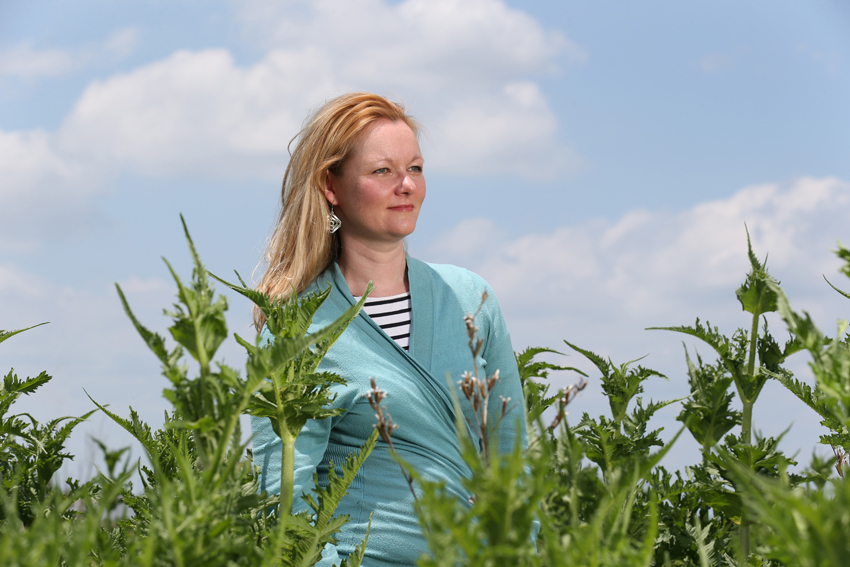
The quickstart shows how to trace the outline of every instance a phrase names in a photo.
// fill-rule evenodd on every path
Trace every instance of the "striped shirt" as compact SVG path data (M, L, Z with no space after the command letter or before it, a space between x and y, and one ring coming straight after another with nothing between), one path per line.
M410 327L411 317L411 305L410 292L386 297L368 298L365 303L363 309L370 318L391 338L405 351L409 350ZM359 301L359 297L354 298Z

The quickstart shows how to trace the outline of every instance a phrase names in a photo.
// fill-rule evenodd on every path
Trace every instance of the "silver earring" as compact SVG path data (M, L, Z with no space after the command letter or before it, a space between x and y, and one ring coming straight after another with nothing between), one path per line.
M342 223L338 216L336 216L333 210L333 206L331 203L330 209L330 213L328 217L329 225L329 232L332 234L336 232L340 228Z

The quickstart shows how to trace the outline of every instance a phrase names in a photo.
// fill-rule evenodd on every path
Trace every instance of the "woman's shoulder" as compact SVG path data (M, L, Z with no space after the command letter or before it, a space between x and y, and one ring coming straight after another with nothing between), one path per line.
M485 279L477 274L465 268L449 264L438 264L419 261L420 260L410 259L414 262L418 262L425 273L437 278L456 291L466 290L480 294L486 291L492 295L492 289Z

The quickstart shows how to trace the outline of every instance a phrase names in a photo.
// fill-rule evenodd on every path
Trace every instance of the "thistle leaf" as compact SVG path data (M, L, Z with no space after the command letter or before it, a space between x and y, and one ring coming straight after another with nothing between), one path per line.
M48 324L48 322L44 322L29 327L11 331L0 330L0 343L13 336L26 331L43 325Z
M745 281L736 291L736 295L744 311L760 316L765 313L777 311L777 296L773 284L779 283L769 275L764 264L760 263L753 252L750 236L747 229L748 256L751 264L751 270Z
M132 311L120 285L116 283L115 286L125 312L130 319L137 331L151 350L164 365L168 365L170 360L168 352L163 337L156 333L150 331L140 323Z
M705 365L699 355L694 365L685 347L685 357L687 363L691 394L682 405L682 410L677 418L685 425L705 451L717 444L730 429L741 424L742 416L740 411L730 409L734 395L729 389L733 380L722 363L715 365Z

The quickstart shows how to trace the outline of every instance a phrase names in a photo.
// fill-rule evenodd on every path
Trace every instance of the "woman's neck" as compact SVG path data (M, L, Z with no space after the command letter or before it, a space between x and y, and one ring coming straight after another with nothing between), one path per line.
M373 282L374 290L369 296L374 297L384 297L400 294L409 291L409 287L406 272L406 257L403 242L399 241L397 246L389 248L373 248L358 242L342 242L338 264L353 296L362 296L365 292L368 282Z

